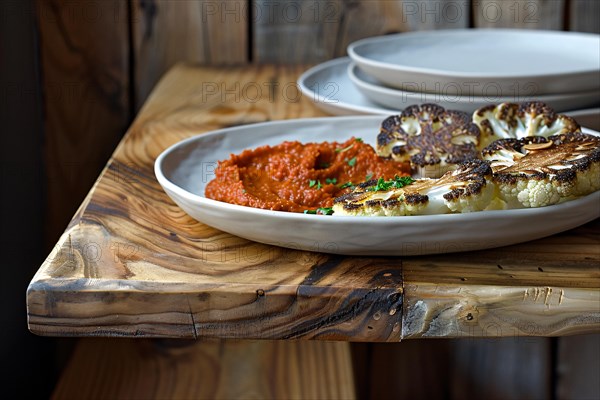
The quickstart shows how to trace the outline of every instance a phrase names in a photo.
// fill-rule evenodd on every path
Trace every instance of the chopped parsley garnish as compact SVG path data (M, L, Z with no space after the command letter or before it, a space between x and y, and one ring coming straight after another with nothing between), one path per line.
M347 161L347 164L352 167L355 166L357 159L356 161L356 157L353 157L353 158Z
M304 210L304 214L308 214L325 215L332 215L334 212L332 208L333 207L321 207L314 210Z
M345 183L340 186L339 185L340 189L349 188L349 187L352 188L354 187L353 183L349 181Z
M318 168L325 169L330 167L330 164L328 163L322 163L318 166L320 167Z
M364 142L363 141L363 139L361 138L356 138L355 140L360 143Z
M367 175L365 179L365 181L367 181L371 180L371 179L373 176L373 174L371 173Z
M385 181L383 178L379 178L376 185L365 190L367 191L384 191L388 190L392 188L401 188L414 182L414 179L408 176L400 177L396 176L395 178L389 181Z
M335 184L337 183L337 179L336 178L330 179L331 178L326 178L325 182L327 183L325 184Z
M310 188L315 187L317 190L322 188L322 184L321 184L320 180L309 180L309 186Z

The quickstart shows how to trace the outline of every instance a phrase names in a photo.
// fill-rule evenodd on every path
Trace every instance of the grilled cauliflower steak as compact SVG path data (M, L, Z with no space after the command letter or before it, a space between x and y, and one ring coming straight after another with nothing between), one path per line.
M395 216L441 214L457 212L462 213L495 208L504 208L504 204L497 200L495 187L491 180L492 171L488 162L476 160L461 164L458 169L448 172L438 179L423 178L404 185L395 183L405 178L397 178L393 181L371 180L356 187L352 192L335 199L333 210L336 215L357 216Z
M600 189L600 138L578 132L550 136L546 138L540 136L517 139L504 139L496 141L482 151L482 157L490 162L493 173L493 181L500 188L499 196L510 208L547 206L568 200L574 197L585 195Z
M541 102L526 102L521 104L509 103L504 103L486 106L475 111L473 115L473 120L480 130L480 149L499 139L519 139L531 136L541 136L545 137L570 132L577 132L581 130L579 124L572 118L564 115L556 114L552 108Z
M377 140L377 154L382 157L391 158L400 162L410 162L412 169L418 171L419 176L432 178L439 177L448 171L456 168L458 164L478 158L479 129L466 113L447 110L435 104L424 104L420 106L414 105L407 108L399 115L389 117L383 121Z

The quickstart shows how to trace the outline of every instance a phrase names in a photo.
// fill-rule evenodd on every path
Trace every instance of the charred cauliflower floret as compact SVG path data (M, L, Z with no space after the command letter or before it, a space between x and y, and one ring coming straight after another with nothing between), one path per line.
M579 125L573 118L555 113L553 109L544 103L540 102L526 102L521 104L509 103L502 103L498 105L492 105L481 108L474 112L473 120L480 130L480 149L499 139L518 139L531 136L541 136L545 137L570 132L577 132L581 130Z
M498 140L482 150L482 157L490 162L493 173L493 180L500 190L499 196L510 208L547 206L565 201L575 197L588 194L600 189L600 138L579 132L556 135L545 138L540 136Z
M412 168L419 176L432 178L439 177L448 171L456 168L458 164L478 158L479 129L467 114L462 112L447 110L435 104L424 104L420 106L414 105L407 108L399 115L389 117L383 121L377 140L377 154L382 157L391 158L400 162L410 162Z
M477 160L461 164L458 169L448 172L438 179L425 178L414 180L404 177L390 181L378 180L371 180L360 185L352 192L335 199L333 208L335 215L358 216L396 216L462 213L492 209L499 209L504 208L504 204L497 200L495 185L491 182L492 171L488 162Z

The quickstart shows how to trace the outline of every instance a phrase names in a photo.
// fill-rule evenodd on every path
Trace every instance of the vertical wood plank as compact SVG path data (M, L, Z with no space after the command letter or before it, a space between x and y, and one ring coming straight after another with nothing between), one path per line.
M551 357L548 338L528 338L522 337L495 339L467 338L452 340L409 340L395 344L373 343L368 386L370 399L389 398L419 400L450 398L454 400L469 399L512 399L516 400L550 398L551 390ZM361 387L361 383L357 383L357 387Z
M397 3L401 8L400 14L403 20L408 22L408 29L412 31L441 29L455 29L466 28L469 26L470 14L470 1L442 0L405 0Z
M125 1L111 0L98 2L63 0L37 1L45 117L45 161L47 174L46 243L54 243L87 193L127 127L130 119L129 102L128 14Z
M384 1L369 0L365 1L347 0L321 1L281 1L253 0L254 51L255 60L259 62L312 63L346 55L346 47L351 43L362 38L390 33L443 28L463 28L468 26L469 16L469 3L450 0Z
M522 337L518 338L486 339L462 339L452 341L452 346L450 350L450 388L451 398L456 400L478 398L493 400L502 400L547 399L551 397L551 364L550 339L544 338L535 338Z
M600 399L600 334L591 334L568 337L562 337L558 339L557 375L556 392L557 399L563 400L574 399Z
M449 346L451 342L447 340L413 340L397 343L372 343L372 359L370 363L369 386L369 399L398 399L423 400L448 398L450 373L452 366L449 360Z
M398 29L397 25L384 24L384 21L400 21L397 7L387 1L344 1L340 0L326 1L286 1L275 2L264 0L253 0L254 18L254 60L263 63L314 63L336 57L345 55L347 45L354 40L384 33L384 29ZM384 10L389 14L384 18Z
M136 109L139 109L158 80L170 67L179 62L199 63L213 65L246 63L248 59L248 26L250 10L246 1L239 0L210 1L206 0L131 0L131 16L134 60L135 99Z
M473 14L475 27L482 28L512 28L562 30L563 27L565 0L513 0L509 1L487 0L473 0Z
M335 51L336 47L341 47L338 32L341 20L346 11L344 3L338 0L324 2L308 1L304 2L296 1L284 1L276 2L265 0L252 0L252 6L253 14L252 18L253 28L253 49L254 61L261 63L311 63L330 58Z
M600 33L600 2L597 0L569 0L569 30L574 31L596 33Z
M154 341L135 339L82 339L54 391L53 399L92 398L189 399L194 398L241 399L355 399L349 344L342 342L294 341L245 341L223 340L178 341Z

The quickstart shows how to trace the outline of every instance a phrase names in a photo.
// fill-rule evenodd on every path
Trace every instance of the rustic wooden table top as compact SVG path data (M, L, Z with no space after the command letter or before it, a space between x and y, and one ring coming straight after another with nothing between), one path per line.
M153 92L51 254L34 277L27 291L29 329L36 334L54 336L124 336L131 337L321 339L357 341L395 341L408 338L441 337L554 336L600 331L600 220L542 240L492 250L431 256L386 258L348 257L289 250L255 243L229 235L194 221L167 197L153 175L154 159L171 144L196 134L227 126L282 119L323 116L294 86L304 67L264 66L218 68L178 66L167 74Z

